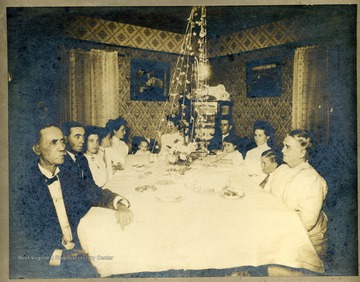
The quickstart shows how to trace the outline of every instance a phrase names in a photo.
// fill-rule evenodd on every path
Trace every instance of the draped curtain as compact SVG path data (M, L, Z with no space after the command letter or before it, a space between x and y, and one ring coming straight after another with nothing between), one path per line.
M62 102L65 113L63 117L63 121L70 120L74 120L82 123L85 125L91 125L104 126L108 119L117 117L117 101L119 93L119 88L118 53L115 51L93 50L87 51L76 49L70 49L66 54L68 62L67 64L67 76L69 80L66 86L63 86L65 94L65 98Z
M329 139L330 127L331 98L329 85L333 82L331 81L330 59L330 53L329 48L325 47L312 46L297 48L295 52L294 63L293 96L292 107L292 129L303 129L314 133L315 141L328 143Z

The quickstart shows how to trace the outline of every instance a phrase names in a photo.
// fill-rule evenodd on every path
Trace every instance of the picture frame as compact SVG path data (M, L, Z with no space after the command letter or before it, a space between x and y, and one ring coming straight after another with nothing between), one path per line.
M131 59L131 75L130 79L131 83L130 88L130 99L137 101L166 101L169 96L169 92L170 70L171 66L170 63L147 60L135 59Z
M246 64L246 95L248 98L267 97L272 97L281 96L282 91L281 78L281 60L278 58L270 58L266 59L248 62Z

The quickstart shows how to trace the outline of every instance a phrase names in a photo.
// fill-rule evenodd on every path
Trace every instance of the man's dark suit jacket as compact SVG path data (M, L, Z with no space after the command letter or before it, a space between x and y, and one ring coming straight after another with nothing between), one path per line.
M68 153L67 152L65 156L64 162L60 167L62 171L63 171L67 174L73 176L71 177L75 177L77 176L89 185L93 186L98 187L95 183L93 179L91 171L89 167L88 161L85 156L81 153L77 154L77 158L75 163Z
M221 132L215 132L214 136L213 137L210 141L208 147L208 149L210 152L216 150L222 150L223 146L222 141L222 136Z
M49 267L49 259L55 249L65 249L62 244L62 234L53 202L45 180L39 169L37 163L29 169L28 176L24 181L20 181L13 194L10 205L10 213L11 220L10 235L15 239L10 245L11 249L10 272L14 274L13 278L49 278L64 277L61 271L62 266L58 267ZM110 208L114 209L113 203L114 199L117 195L106 189L103 190L95 185L90 185L65 167L60 167L59 177L65 206L75 243L78 249L80 249L77 234L77 227L80 220L88 211L92 206L96 206ZM66 263L61 263L65 267Z

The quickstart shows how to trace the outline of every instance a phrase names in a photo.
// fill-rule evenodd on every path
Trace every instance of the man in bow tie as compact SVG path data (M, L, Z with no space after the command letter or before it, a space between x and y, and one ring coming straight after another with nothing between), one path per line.
M11 228L11 234L16 236L16 244L12 244L10 268L17 274L17 278L52 278L97 277L96 272L89 263L86 255L81 249L77 235L77 227L80 220L92 206L106 207L115 210L115 216L122 228L132 222L133 214L125 204L121 201L122 197L109 190L90 185L86 187L86 183L80 177L74 177L61 168L66 155L65 146L65 139L61 131L58 127L51 125L40 128L36 143L32 148L39 162L30 168L30 173L26 179L18 188L18 196L11 210L12 215L19 220Z

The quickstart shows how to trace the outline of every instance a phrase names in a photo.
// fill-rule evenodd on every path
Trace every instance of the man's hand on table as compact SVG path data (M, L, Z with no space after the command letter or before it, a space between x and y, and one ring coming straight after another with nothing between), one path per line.
M133 220L134 216L132 211L122 203L118 203L116 213L115 211L115 215L117 223L119 223L122 229L123 231L124 229L124 227L130 224Z

